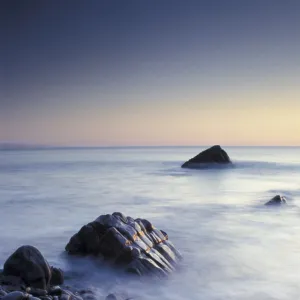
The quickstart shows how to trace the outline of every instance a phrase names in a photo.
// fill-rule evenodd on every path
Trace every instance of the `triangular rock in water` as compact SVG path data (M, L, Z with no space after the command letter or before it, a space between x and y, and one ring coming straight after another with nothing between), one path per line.
M215 145L203 151L194 157L187 161L182 165L182 168L198 168L196 167L202 164L212 164L210 163L218 164L227 164L231 163L231 161L228 155L219 145Z
M286 198L280 195L276 195L276 196L271 199L271 200L264 204L270 206L274 206L283 205L287 203L286 199L284 199Z
M130 217L126 217L120 213L114 213L111 215L103 215L99 217L94 221L84 226L72 237L66 246L66 250L69 254L82 255L91 255L100 256L110 261L114 264L123 266L125 270L135 274L141 275L150 274L160 277L172 273L176 268L181 259L181 255L168 239L167 234L157 229L148 221L144 219L134 219Z

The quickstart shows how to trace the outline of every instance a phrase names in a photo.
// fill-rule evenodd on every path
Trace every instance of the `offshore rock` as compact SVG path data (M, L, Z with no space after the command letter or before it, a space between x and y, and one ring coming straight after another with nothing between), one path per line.
M79 232L72 236L65 248L68 253L72 255L89 255L100 256L116 265L121 266L128 272L140 275L152 274L160 277L168 275L174 271L182 257L179 252L168 239L168 237L166 233L157 229L148 221L144 219L135 219L124 216L122 213L116 212L112 214L102 215L92 222L82 227Z
M271 199L271 200L266 203L265 204L265 205L270 206L277 206L286 204L287 202L285 198L286 197L284 197L280 195L276 195L276 196Z
M184 168L196 168L204 164L228 164L232 163L228 155L219 145L215 145L203 151L194 157L184 163L181 167Z

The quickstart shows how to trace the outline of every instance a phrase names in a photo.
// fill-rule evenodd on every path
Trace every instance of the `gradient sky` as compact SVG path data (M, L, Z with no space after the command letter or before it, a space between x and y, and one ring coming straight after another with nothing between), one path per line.
M0 70L0 141L33 143L51 145L79 145L92 146L133 145L300 145L300 1L296 0L209 0L205 1L175 0L89 0L85 1L51 0L1 0L0 5L1 16Z

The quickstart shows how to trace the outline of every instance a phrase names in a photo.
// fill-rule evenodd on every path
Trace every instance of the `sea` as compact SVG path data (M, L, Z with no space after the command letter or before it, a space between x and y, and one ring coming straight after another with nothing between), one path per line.
M122 294L131 299L156 300L284 300L299 299L300 291L300 147L224 147L234 163L231 167L217 167L197 169L182 169L181 164L208 147L112 147L108 148L81 148L6 150L0 152L0 269L8 257L21 245L33 245L39 249L51 265L64 269L66 285L71 287L92 289L99 299L104 299L110 293ZM147 218L158 228L167 232L170 240L182 254L184 258L177 271L166 279L132 277L93 258L79 258L69 257L64 250L71 236L87 223L101 215L118 212L133 217ZM266 202L279 193L287 198L287 205L276 207L264 206Z

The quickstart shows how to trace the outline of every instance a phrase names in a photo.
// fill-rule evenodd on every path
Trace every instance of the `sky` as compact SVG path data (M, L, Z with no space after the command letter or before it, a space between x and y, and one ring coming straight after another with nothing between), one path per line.
M86 1L70 0L1 0L0 8L0 142L15 142L62 146L209 145L265 145L300 146L300 1L296 0L196 0L90 0Z

